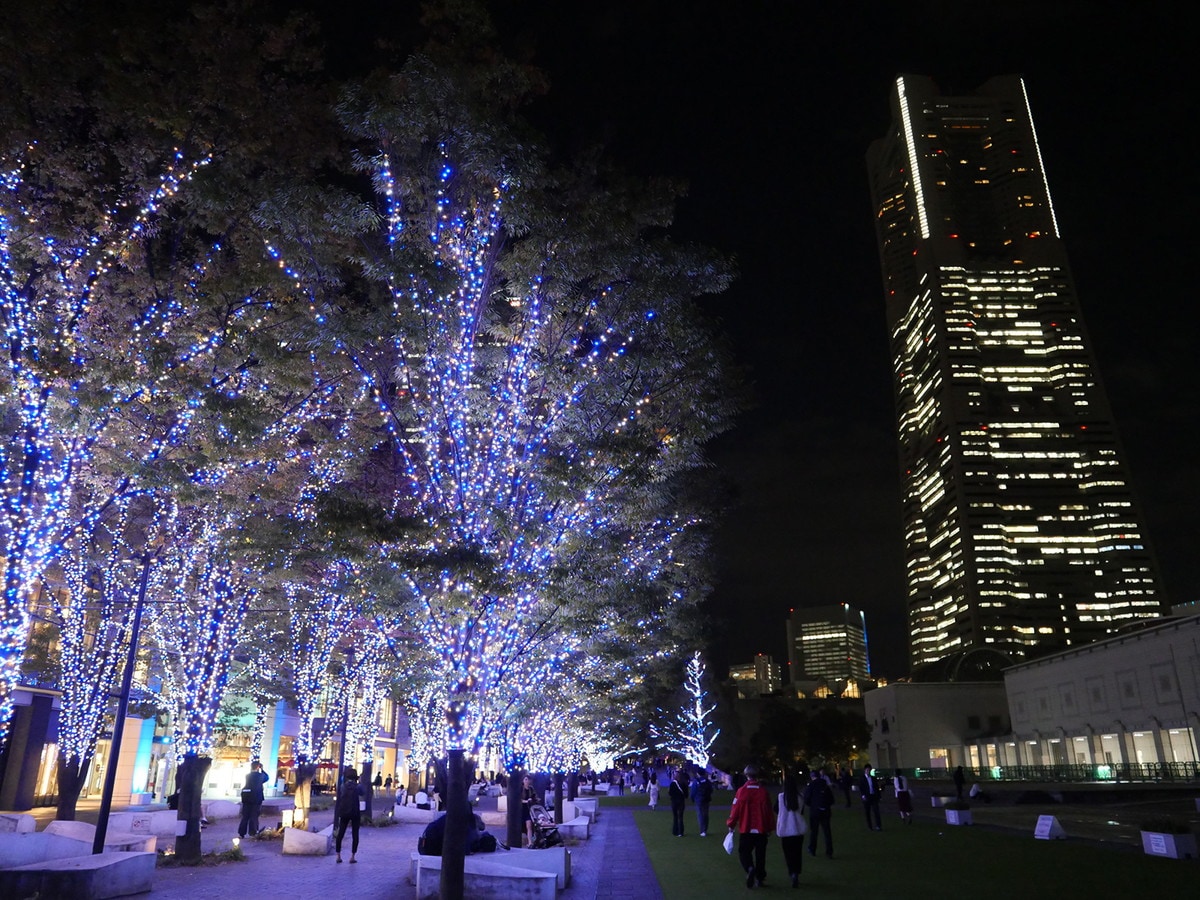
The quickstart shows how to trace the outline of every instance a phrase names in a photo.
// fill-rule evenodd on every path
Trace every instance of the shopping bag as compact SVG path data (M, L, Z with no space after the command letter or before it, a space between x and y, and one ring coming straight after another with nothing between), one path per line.
M729 831L726 835L723 844L724 851L728 854L733 854L734 844L733 832Z

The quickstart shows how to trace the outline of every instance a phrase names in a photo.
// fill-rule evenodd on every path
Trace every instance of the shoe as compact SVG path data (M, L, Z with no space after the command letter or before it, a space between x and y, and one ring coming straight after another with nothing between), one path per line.
M706 832L701 832L699 836L704 837L706 836Z
M504 850L507 851L511 850L511 847L507 844L503 842L498 842L498 846Z
M815 849L811 847L808 851L808 852L810 856L814 857L816 856Z
M341 864L343 861L340 855L338 855L336 859L336 863Z
M793 888L798 888L799 884L798 878L799 878L798 874L793 873L791 876L791 884Z
M356 858L352 856L350 860L349 861L350 864L356 864L357 862Z
M756 881L755 875L753 869L749 869L747 872L746 884L747 888L754 888Z

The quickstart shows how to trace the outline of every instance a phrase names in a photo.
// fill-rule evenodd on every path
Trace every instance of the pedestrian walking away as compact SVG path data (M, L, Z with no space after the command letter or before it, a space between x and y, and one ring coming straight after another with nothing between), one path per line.
M697 819L700 837L706 836L709 825L709 811L713 790L713 785L703 770L698 770L691 786L691 798L696 807Z
M358 781L358 773L354 768L346 767L343 781L338 790L335 806L337 825L335 840L336 860L339 864L343 862L341 854L344 835L348 826L352 829L352 834L350 863L357 863L356 856L358 850L361 820L360 799L364 796L362 788Z
M802 871L803 851L803 839L806 829L805 822L801 812L801 797L797 782L797 775L792 771L785 775L783 790L778 796L778 811L776 827L792 887L799 887L799 877Z
M853 775L849 766L843 766L839 765L836 775L837 781L844 795L846 809L851 807L851 796L853 784Z
M671 782L669 788L669 793L672 815L672 836L684 837L684 815L688 784L686 771L681 768Z
M907 778L897 770L893 780L898 809L901 820L908 824L912 824L912 799Z
M965 781L965 774L962 764L956 767L952 777L956 792L957 799L963 799L963 793Z
M810 780L801 798L802 812L808 811L808 853L815 857L818 833L823 831L825 838L825 854L829 859L833 859L833 842L831 828L831 820L834 797L833 791L819 770L814 769L810 774Z
M753 765L747 765L744 771L746 781L736 792L729 817L726 824L730 831L738 833L738 856L743 869L746 873L746 888L764 885L766 877L766 852L769 833L775 829L775 815L766 790L759 782L759 769Z
M260 761L254 760L251 767L251 771L246 775L243 788L240 795L241 805L241 817L239 822L238 831L239 838L256 835L260 831L259 818L264 799L263 786L268 779Z

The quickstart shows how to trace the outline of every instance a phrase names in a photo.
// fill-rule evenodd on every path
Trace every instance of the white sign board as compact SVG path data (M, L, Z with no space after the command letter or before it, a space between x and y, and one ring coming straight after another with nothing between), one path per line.
M1035 838L1040 839L1065 839L1066 835L1062 827L1055 816L1047 815L1043 815L1038 818L1037 825L1035 831Z

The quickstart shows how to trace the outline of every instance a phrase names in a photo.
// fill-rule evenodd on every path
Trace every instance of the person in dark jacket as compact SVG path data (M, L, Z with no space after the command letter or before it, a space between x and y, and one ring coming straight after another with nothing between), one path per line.
M344 835L348 825L352 830L352 837L350 863L356 863L356 855L359 843L359 835L361 822L360 799L364 794L362 786L358 782L358 773L353 767L346 767L343 781L338 790L335 809L337 824L335 840L336 862L342 863L341 851Z
M673 821L672 836L684 836L684 813L688 789L687 772L681 768L669 785L669 794Z
M880 804L882 790L882 784L871 766L864 766L859 782L859 788L868 830L882 831Z
M692 783L690 794L692 801L696 805L696 809L699 832L701 837L706 836L709 823L709 812L713 791L713 785L703 770L698 770Z
M825 837L825 851L828 858L833 859L833 844L831 830L831 816L834 803L834 795L831 787L818 769L813 769L810 773L810 780L802 795L802 811L807 811L809 824L808 831L808 853L815 857L818 831L823 830Z
M241 816L238 828L238 838L243 838L248 835L253 836L259 833L259 816L264 800L263 786L268 779L260 761L254 760L250 772L246 775L243 788L241 792Z

